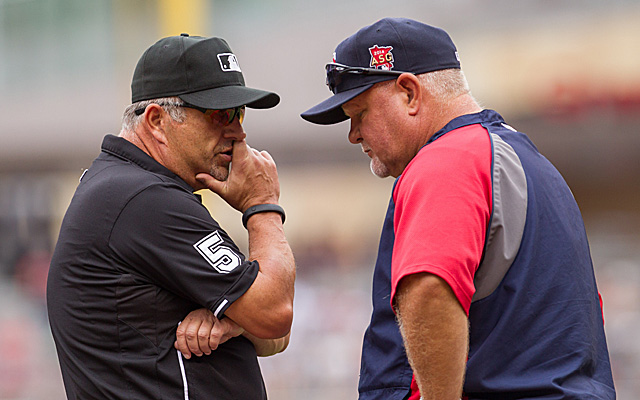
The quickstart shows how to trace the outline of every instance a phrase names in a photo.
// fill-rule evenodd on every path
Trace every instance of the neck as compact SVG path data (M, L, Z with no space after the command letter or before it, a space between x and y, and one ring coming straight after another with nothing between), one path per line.
M196 177L184 172L184 164L175 161L180 161L169 151L167 146L157 141L151 133L139 127L138 129L130 131L121 131L119 136L130 142L139 148L156 161L177 175L193 188L199 189L200 183L194 179Z
M483 110L471 95L466 93L448 101L432 105L431 109L436 111L430 116L430 122L426 130L428 134L424 143L426 143L434 134L440 130L447 124L454 119L460 116L477 113Z
M155 159L152 155L149 149L138 133L135 131L121 131L119 136L130 142L139 148L147 154Z

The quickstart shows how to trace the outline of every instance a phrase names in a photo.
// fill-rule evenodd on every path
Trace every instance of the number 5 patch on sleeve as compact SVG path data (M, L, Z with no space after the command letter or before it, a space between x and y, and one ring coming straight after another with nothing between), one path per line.
M234 250L227 246L222 245L224 242L218 231L214 231L193 245L194 247L211 266L217 271L221 273L228 273L241 264L241 258Z

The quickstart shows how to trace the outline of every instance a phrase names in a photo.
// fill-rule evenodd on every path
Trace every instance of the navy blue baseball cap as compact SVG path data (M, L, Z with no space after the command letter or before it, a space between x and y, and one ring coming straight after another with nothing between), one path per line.
M449 35L444 30L414 20L403 18L384 18L371 25L365 27L343 41L336 48L332 63L327 64L327 84L334 95L301 114L302 118L313 123L326 125L341 122L348 119L340 106L372 87L376 83L396 78L403 72L419 74L440 70L461 67L457 50Z
M276 106L280 99L276 93L247 87L237 59L226 41L222 38L193 36L184 33L179 36L166 37L158 41L144 52L139 60L134 73L131 86L132 96L132 103L158 98L176 96L188 103L199 107L211 109L224 109L242 106L265 109Z

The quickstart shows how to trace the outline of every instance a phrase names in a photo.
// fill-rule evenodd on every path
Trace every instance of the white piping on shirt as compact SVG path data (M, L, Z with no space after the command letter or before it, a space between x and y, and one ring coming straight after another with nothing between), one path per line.
M229 300L225 299L223 301L214 312L214 316L219 319L219 314L222 309L228 302L228 301Z
M182 353L178 350L177 351L178 359L180 367L183 384L184 400L189 400L188 386L186 374L184 366ZM182 322L178 322L178 327L181 323Z
M183 383L184 399L185 400L189 400L188 386L186 374L184 366L183 359L181 352L177 350L178 359L182 376Z

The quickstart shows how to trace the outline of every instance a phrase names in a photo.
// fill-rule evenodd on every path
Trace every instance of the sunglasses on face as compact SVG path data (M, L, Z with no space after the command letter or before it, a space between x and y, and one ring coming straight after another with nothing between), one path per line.
M379 75L398 76L407 72L381 69L349 66L337 63L329 63L325 65L326 75L326 84L335 95L337 86L343 81L343 75L347 74L360 75Z
M241 125L243 122L246 109L244 105L238 107L220 110L208 109L185 103L182 105L177 105L178 107L191 108L199 111L209 117L213 121L223 126L230 125L236 117ZM143 114L146 108L135 109L135 114L139 115ZM162 104L156 103L161 106L165 106L169 104Z
M242 124L244 119L246 108L244 105L238 107L226 109L219 110L209 109L203 108L188 104L185 104L180 107L191 108L197 110L203 113L217 123L224 126L229 125L233 122L233 120L237 117L240 124Z

